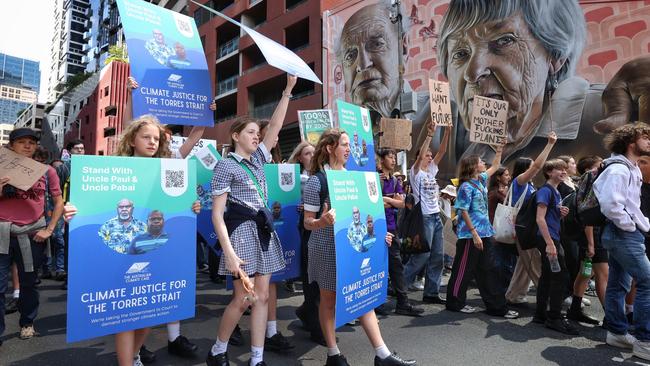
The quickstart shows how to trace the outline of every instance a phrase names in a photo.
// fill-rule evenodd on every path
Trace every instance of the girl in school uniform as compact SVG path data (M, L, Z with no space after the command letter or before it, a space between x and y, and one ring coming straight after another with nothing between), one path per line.
M231 152L216 165L211 186L213 193L213 222L223 253L219 267L219 274L233 274L235 278L234 285L234 294L231 301L225 310L218 329L217 339L207 357L206 362L208 366L218 366L229 365L227 350L228 340L245 310L252 304L251 325L251 355L250 366L265 366L263 359L264 344L267 325L269 286L271 274L285 267L282 248L278 237L273 228L272 216L266 203L268 199L263 165L272 161L269 148L274 146L285 116L292 90L297 80L295 76L288 75L286 87L270 121L264 139L260 143L260 131L258 121L247 117L239 119L231 126ZM254 294L250 290L251 284L254 289Z
M335 210L331 209L329 197L326 196L323 203L320 198L321 191L328 188L320 185L322 177L316 176L326 174L326 170L345 170L344 166L350 154L350 138L346 132L335 129L330 129L323 133L320 138L315 151L311 166L311 176L307 182L304 193L304 228L312 232L309 240L308 267L309 281L317 283L320 289L319 320L328 349L326 366L345 366L349 365L346 359L339 350L336 342L335 329L336 280L336 263L333 225L336 219ZM395 354L390 352L383 340L374 310L372 310L360 317L361 324L376 352L374 366L399 365L416 365L414 360L403 360ZM386 240L389 245L392 240L392 235L388 234Z

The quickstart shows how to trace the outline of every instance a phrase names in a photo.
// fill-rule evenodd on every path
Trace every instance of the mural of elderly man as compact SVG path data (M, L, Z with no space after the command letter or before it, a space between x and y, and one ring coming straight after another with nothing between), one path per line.
M127 199L121 199L117 205L117 216L109 220L102 225L98 233L100 237L109 248L119 253L126 254L135 236L147 232L147 224L133 217L134 206L133 202Z

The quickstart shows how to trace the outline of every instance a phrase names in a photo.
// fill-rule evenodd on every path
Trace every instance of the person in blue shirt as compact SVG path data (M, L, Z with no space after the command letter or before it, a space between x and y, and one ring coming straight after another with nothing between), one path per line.
M148 216L147 225L147 232L134 237L128 250L128 254L143 254L161 247L166 244L169 239L167 233L164 232L164 217L162 212L158 210L152 210Z
M569 211L567 207L561 205L561 197L557 187L566 177L567 164L563 160L553 159L544 163L543 172L546 182L537 192L535 199L537 204L536 222L538 227L537 234L537 248L541 254L542 271L537 292L537 305L533 322L542 323L548 328L570 335L577 335L579 331L563 317L561 311L568 279L568 272L565 262L563 249L560 240L560 226L561 218L567 215ZM559 270L553 271L551 266L551 261L558 261Z
M476 155L469 156L462 159L459 164L459 179L460 183L455 204L455 208L459 217L457 229L458 238L451 276L447 286L447 297L446 306L447 310L473 314L477 309L466 304L466 294L468 283L474 277L488 314L513 319L518 317L519 313L507 309L504 289L498 284L498 275L493 258L493 240L494 230L489 220L487 190L487 183L490 176L499 168L503 146L497 146L495 156L492 165L488 170L480 157Z

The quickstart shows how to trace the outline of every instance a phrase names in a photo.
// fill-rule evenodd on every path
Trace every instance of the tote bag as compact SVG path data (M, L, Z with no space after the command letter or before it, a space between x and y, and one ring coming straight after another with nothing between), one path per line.
M511 184L507 193L504 203L498 203L494 217L493 225L495 232L494 238L497 242L509 244L515 244L516 240L515 222L516 220L517 214L522 206L526 195L524 190L513 207L512 200L513 184Z

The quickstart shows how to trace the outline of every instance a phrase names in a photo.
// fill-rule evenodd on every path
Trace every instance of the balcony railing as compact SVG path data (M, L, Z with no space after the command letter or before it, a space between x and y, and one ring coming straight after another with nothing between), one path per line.
M253 107L252 112L252 116L259 119L262 118L270 118L278 104L279 101L274 101L272 102Z
M219 46L219 51L218 58L224 57L225 56L237 50L239 46L239 37L236 37Z
M238 75L231 77L222 81L218 82L217 87L217 95L221 95L231 91L237 88Z

